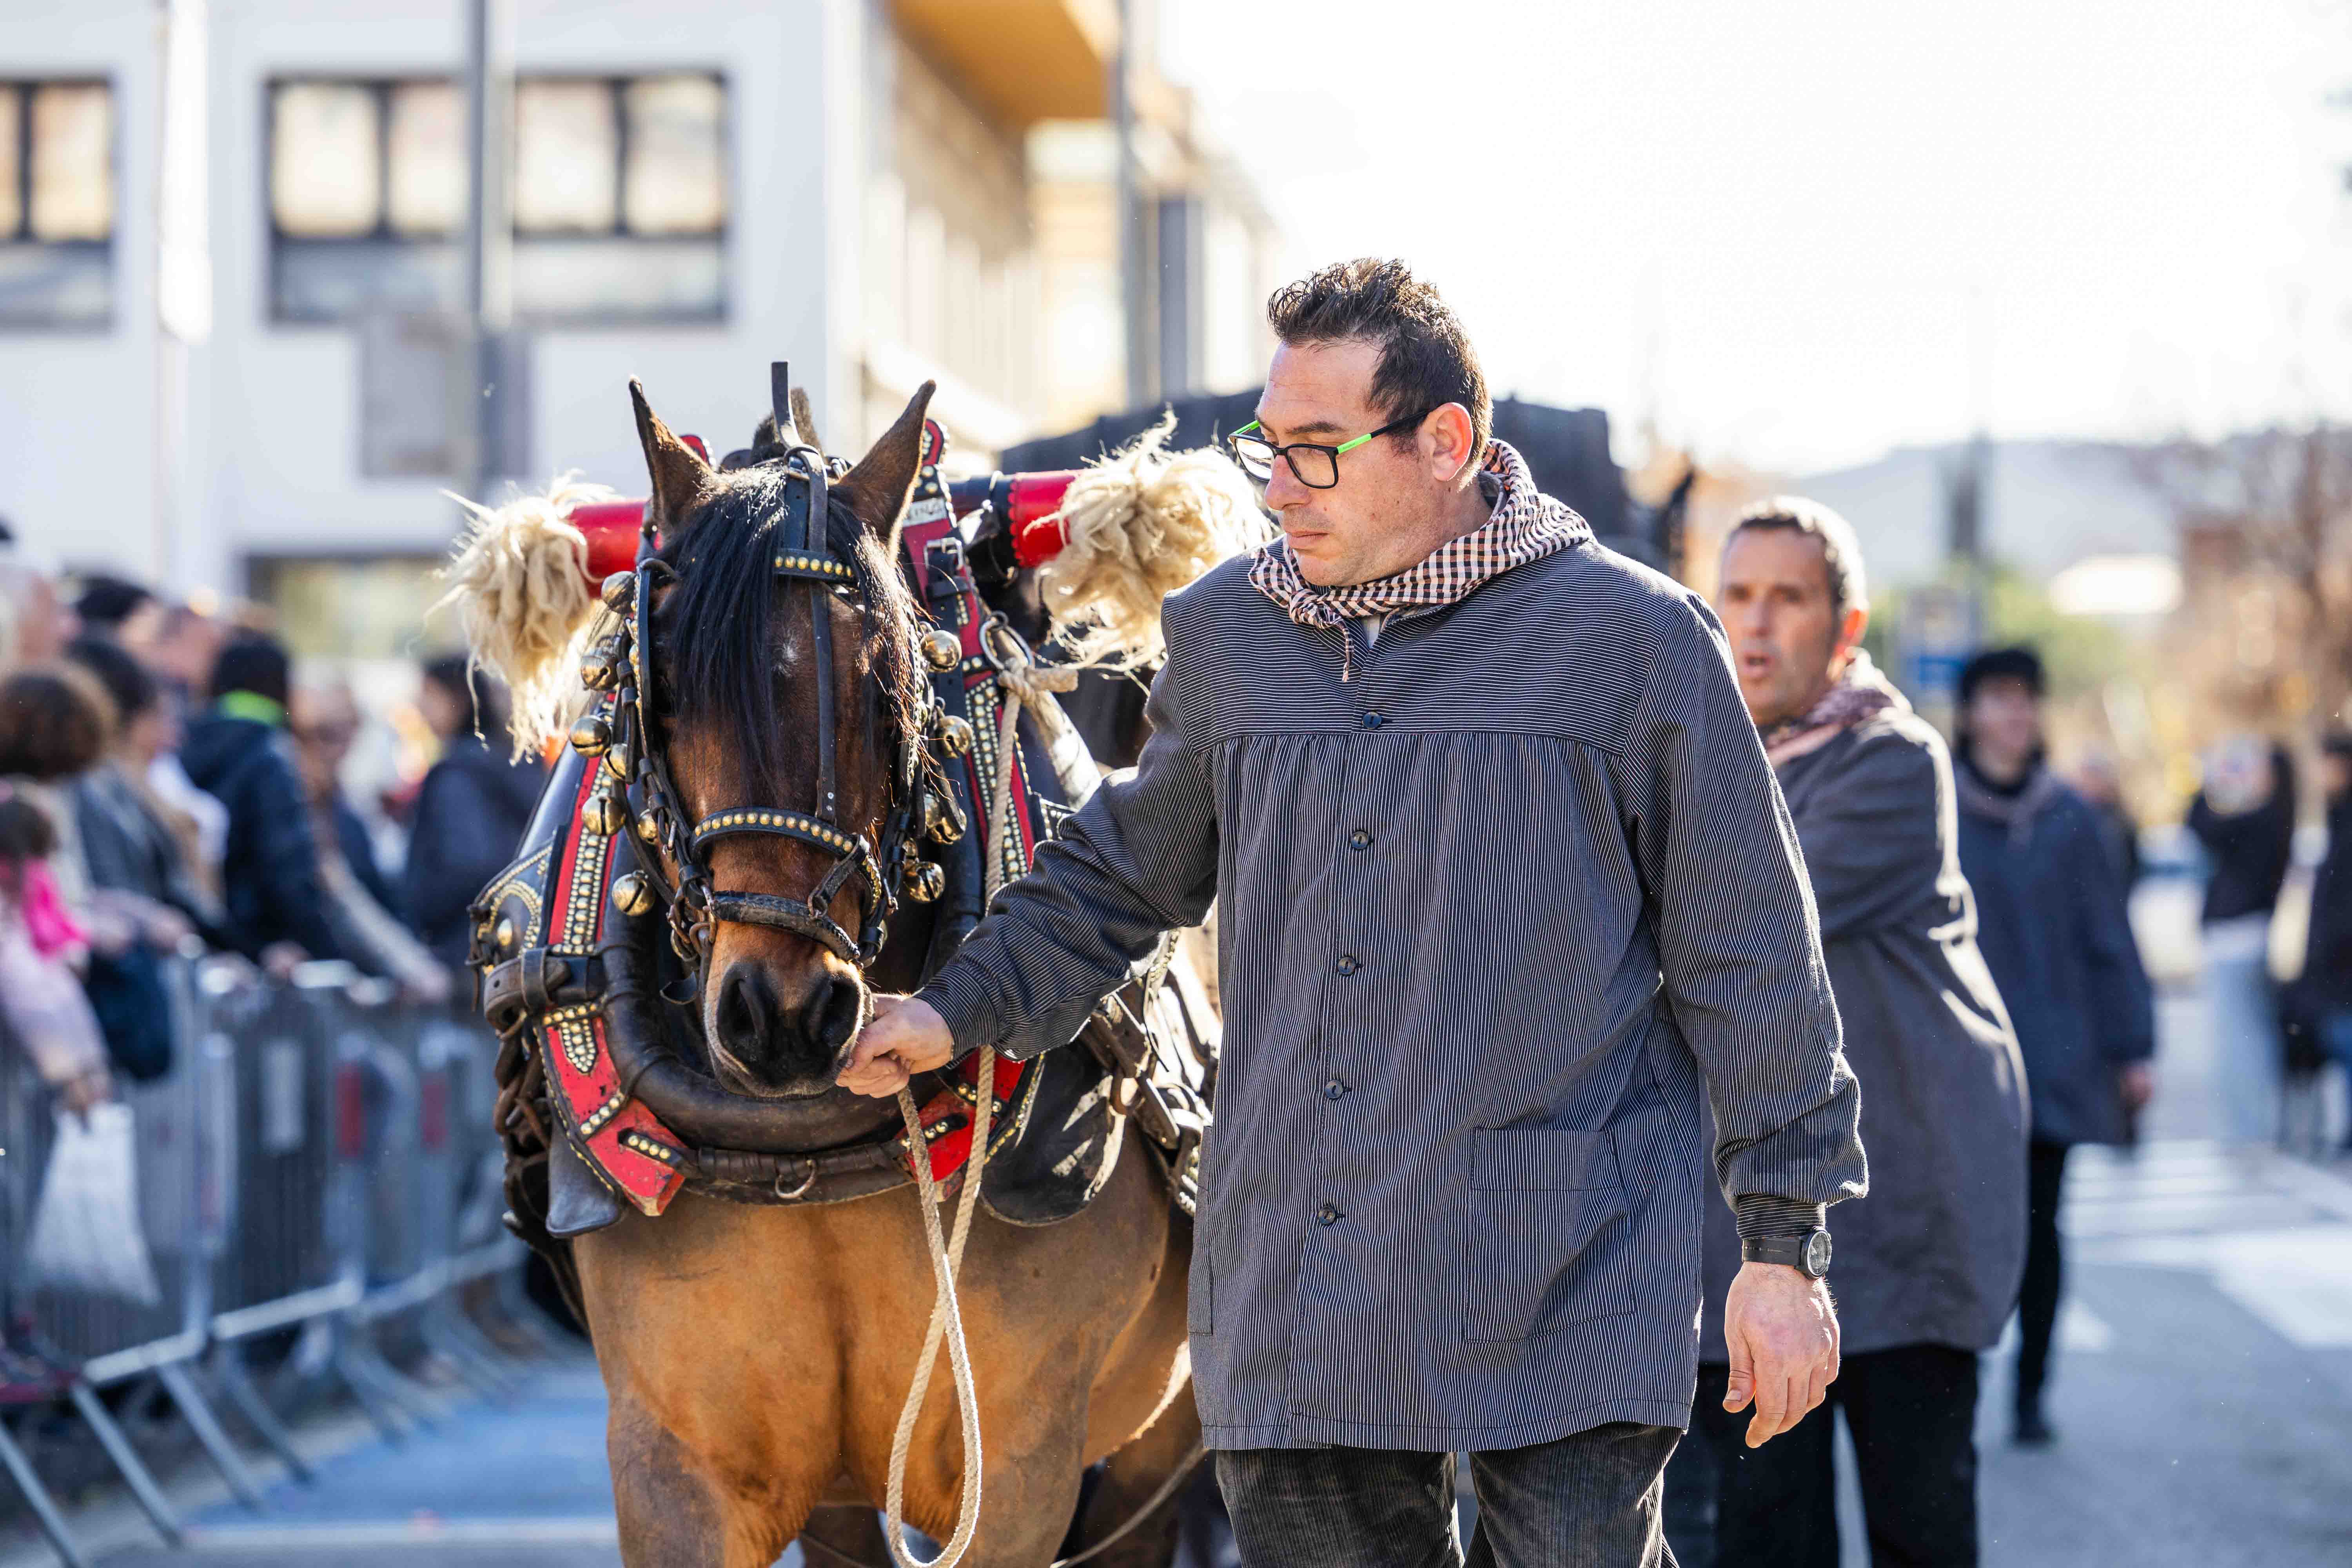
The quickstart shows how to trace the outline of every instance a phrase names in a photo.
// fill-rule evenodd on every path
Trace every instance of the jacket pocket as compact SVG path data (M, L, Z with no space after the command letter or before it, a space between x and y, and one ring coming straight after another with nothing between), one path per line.
M1634 1304L1629 1205L1619 1169L1613 1136L1610 1132L1513 1128L1474 1130L1465 1251L1464 1333L1470 1342L1507 1342L1541 1337L1580 1321L1630 1311Z

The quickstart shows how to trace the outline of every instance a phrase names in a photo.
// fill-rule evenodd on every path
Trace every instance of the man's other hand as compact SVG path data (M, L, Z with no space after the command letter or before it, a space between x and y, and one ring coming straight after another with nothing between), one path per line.
M1840 1367L1840 1330L1826 1284L1787 1264L1745 1262L1727 1292L1725 1318L1730 1372L1724 1408L1736 1413L1753 1401L1757 1409L1745 1438L1753 1448L1794 1426L1822 1403Z
M839 1086L869 1097L887 1098L896 1094L913 1076L945 1066L954 1055L954 1043L946 1023L926 1004L910 996L878 994L874 999L875 1014L855 1041L850 1058L839 1076Z
M2155 1081L2151 1065L2146 1061L2137 1061L2126 1065L2119 1069L2119 1089L2126 1110L2135 1112L2144 1109L2154 1096Z

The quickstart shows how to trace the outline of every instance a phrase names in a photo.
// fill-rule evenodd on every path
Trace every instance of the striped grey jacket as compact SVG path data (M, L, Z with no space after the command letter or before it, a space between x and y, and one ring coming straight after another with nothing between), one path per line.
M1191 1279L1195 1391L1213 1447L1337 1445L1431 1450L1523 1447L1613 1421L1686 1426L1698 1351L1701 1083L1720 1129L1714 1170L1743 1214L1832 1202L1865 1190L1856 1104L1795 838L1708 608L1681 586L1591 542L1590 539L1496 576L1454 605L1398 614L1369 647L1359 631L1299 627L1249 585L1247 558L1226 563L1166 603L1167 661L1150 699L1154 733L1133 776L1105 784L923 992L965 1050L991 1042L1019 1057L1066 1042L1160 932L1219 910L1224 1041ZM1341 682L1341 637L1352 637L1353 679Z

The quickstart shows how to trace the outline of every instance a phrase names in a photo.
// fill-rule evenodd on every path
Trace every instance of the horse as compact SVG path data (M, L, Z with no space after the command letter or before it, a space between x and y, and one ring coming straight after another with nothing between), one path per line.
M814 1562L883 1562L873 1510L883 1502L899 1408L926 1341L933 1264L919 1200L894 1190L821 1206L736 1202L687 1186L656 1216L629 1210L563 1244L609 1400L608 1448L624 1560L634 1568L765 1568L797 1538ZM852 468L823 458L803 399L765 424L751 450L716 466L670 429L630 384L651 489L646 530L660 549L635 579L646 750L661 760L681 824L785 816L819 801L844 841L906 848L909 758L925 751L924 628L897 564L895 536L921 466L929 384ZM982 1511L964 1563L974 1568L1046 1568L1072 1529L1085 1472L1106 1460L1075 1529L1084 1542L1150 1515L1090 1561L1122 1568L1164 1565L1173 1555L1172 1488L1200 1452L1185 1327L1191 1224L1170 1202L1168 1176L1139 1150L1118 1161L1092 1201L1072 1216L1036 1228L975 1216L958 1285L982 1435ZM891 899L876 865L807 832L656 836L647 870L677 899L696 886L702 900L678 923L695 957L693 1091L760 1125L759 1150L833 1152L874 1146L898 1131L895 1107L842 1091L835 1081L876 992L911 992L933 965L940 904ZM935 1387L920 1406L905 1461L905 1520L941 1540L955 1530L968 1458L950 1391ZM793 554L783 533L796 487L816 517ZM614 883L614 905L645 897Z

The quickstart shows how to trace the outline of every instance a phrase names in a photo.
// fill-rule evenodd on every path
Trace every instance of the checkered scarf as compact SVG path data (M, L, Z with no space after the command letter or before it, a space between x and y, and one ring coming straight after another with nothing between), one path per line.
M1343 631L1343 681L1352 678L1352 641L1344 637L1344 622L1354 617L1412 613L1457 602L1487 580L1512 568L1591 539L1591 530L1582 518L1565 504L1538 491L1525 460L1511 445L1492 440L1478 480L1494 505L1491 518L1477 529L1450 541L1405 571L1367 583L1318 588L1304 581L1286 540L1277 539L1260 551L1250 570L1251 584L1300 626Z

